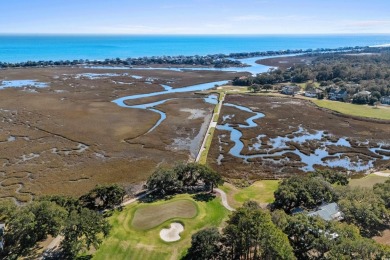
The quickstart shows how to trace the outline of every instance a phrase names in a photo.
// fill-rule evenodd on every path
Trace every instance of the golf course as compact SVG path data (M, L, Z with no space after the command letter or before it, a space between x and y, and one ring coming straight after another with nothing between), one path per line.
M95 254L93 259L112 259L113 254L118 259L177 259L184 255L191 242L191 235L202 228L214 226L219 228L227 217L229 212L222 206L220 197L213 197L207 201L195 200L196 197L188 194L180 194L168 200L161 200L150 203L137 202L127 206L121 211L115 211L110 218L110 222L112 229L109 236ZM183 225L184 229L180 234L181 239L175 242L165 242L160 237L160 231L163 229L169 229L172 223L179 223Z

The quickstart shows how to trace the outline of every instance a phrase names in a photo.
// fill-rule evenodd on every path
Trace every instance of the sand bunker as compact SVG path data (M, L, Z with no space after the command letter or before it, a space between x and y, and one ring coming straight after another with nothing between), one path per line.
M184 227L182 224L178 223L171 223L170 228L168 229L163 229L160 231L160 235L161 239L167 242L172 242L180 240L180 238L181 238L179 234L183 231L184 231Z

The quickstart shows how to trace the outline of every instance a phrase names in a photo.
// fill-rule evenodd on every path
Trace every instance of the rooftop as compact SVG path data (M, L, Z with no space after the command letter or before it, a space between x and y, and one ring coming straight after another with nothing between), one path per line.
M329 203L331 204L326 204L321 206L315 211L310 212L306 215L311 216L318 216L327 221L334 220L339 220L343 219L342 214L340 211L338 206L337 203Z

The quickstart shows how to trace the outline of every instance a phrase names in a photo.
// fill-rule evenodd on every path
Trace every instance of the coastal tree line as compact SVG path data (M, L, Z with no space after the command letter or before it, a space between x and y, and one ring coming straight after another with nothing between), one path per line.
M254 57L296 54L330 52L343 52L347 51L352 52L358 52L369 47L344 47L333 49L328 48L310 49L304 50L300 49L296 50L267 51L257 52L248 52L225 54L214 54L199 56L201 55L186 56L182 55L174 56L159 56L130 58L115 58L100 60L79 59L75 60L60 60L56 61L50 60L15 62L0 62L0 68L12 68L35 67L66 66L140 66L159 65L180 66L184 65L193 66L200 66L220 68L235 67L244 67L248 65L233 59L240 59Z
M274 86L283 83L297 83L318 82L325 90L329 92L331 88L336 87L347 90L351 97L361 91L366 90L372 92L372 96L378 101L380 97L390 95L390 48L370 48L359 54L354 55L343 53L331 53L313 54L308 56L311 60L310 64L294 64L288 68L284 68L272 69L268 72L259 74L255 76L236 78L232 81L234 85L243 86L256 86L258 90L266 86ZM355 103L375 103L375 99L371 102L369 98L356 96Z

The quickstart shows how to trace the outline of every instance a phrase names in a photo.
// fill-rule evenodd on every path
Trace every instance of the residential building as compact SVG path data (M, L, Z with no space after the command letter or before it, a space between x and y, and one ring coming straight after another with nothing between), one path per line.
M325 204L321 206L315 211L310 212L306 215L311 216L318 216L323 219L327 221L333 220L337 220L338 221L343 219L343 217L341 211L340 211L337 203L328 203L330 204Z
M348 92L344 89L331 89L331 90L328 95L328 99L330 100L339 101L346 101L348 97Z
M382 98L381 96L380 102L383 104L390 105L390 96L383 96Z
M300 87L298 86L287 85L289 86L284 86L281 91L282 94L289 95L293 95L297 94L300 90Z
M321 93L323 93L323 91L319 89L309 89L311 90L306 90L304 95L307 97L311 97L314 98L319 97L317 96Z

